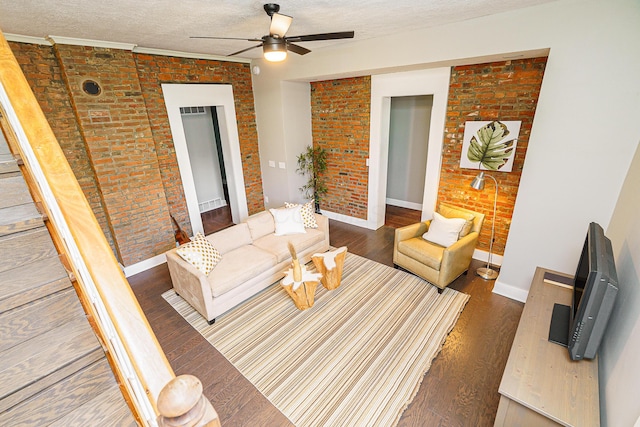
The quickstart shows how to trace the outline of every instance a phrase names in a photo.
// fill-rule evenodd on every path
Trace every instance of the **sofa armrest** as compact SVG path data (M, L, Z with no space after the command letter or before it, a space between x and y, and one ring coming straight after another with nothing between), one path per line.
M473 253L475 249L479 235L477 232L472 232L460 239L452 245L446 248L443 253L440 270L441 274L444 273L447 277L441 277L440 282L447 283L451 281L467 270L471 261Z
M174 248L166 253L167 263L174 289L178 294L188 302L201 314L208 320L213 320L209 316L209 307L213 298L207 276L179 256Z
M325 216L317 213L314 213L315 218L318 225L318 229L322 231L324 231L329 229L329 222L328 217Z
M314 213L316 221L318 225L318 230L323 232L325 236L327 243L329 242L329 221L328 217L325 216L317 213Z

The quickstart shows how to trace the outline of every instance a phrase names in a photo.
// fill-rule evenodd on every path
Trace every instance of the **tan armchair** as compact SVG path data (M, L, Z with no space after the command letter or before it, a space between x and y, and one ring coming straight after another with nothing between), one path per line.
M444 247L426 240L421 237L429 228L431 220L396 229L395 233L393 259L394 265L401 267L426 280L437 287L439 293L459 276L468 270L478 239L479 234L485 215L474 211L441 203L438 212L446 218L462 218L472 223L469 233L448 247Z

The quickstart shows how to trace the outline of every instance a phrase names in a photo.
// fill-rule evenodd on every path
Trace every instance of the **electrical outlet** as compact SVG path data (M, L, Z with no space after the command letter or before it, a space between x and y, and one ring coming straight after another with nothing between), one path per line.
M275 168L275 162L276 161L270 160L268 162L269 167L271 167Z
M265 203L269 203L269 199L268 196L265 195L264 198Z
M279 168L281 169L285 169L285 162L279 162Z

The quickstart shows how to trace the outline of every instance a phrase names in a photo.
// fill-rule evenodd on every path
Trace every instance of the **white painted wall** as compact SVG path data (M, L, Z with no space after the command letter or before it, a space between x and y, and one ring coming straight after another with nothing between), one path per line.
M433 100L432 96L417 96L395 97L391 98L389 149L386 200L388 204L422 211L422 205L424 190L424 184L427 162L427 154L432 104Z
M599 351L600 385L603 412L602 417L608 426L632 426L640 417L640 406L637 401L640 390L640 370L638 366L638 354L640 354L640 221L638 221L640 190L640 144L639 144L618 199L611 221L605 233L612 241L619 285L619 290L613 313Z

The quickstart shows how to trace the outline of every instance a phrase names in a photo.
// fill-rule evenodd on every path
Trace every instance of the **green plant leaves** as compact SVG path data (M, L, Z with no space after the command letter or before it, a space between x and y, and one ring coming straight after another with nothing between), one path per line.
M507 161L512 154L513 150L514 139L504 141L511 131L504 124L499 121L492 121L492 122L480 128L477 132L471 139L469 148L467 154L467 158L473 162L478 162L487 169L495 171L499 170Z
M317 206L320 202L323 195L327 193L328 189L323 175L327 169L327 152L324 148L307 146L306 150L298 156L297 160L298 166L297 171L299 174L307 176L307 183L300 188L305 198L309 199L313 198Z

